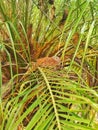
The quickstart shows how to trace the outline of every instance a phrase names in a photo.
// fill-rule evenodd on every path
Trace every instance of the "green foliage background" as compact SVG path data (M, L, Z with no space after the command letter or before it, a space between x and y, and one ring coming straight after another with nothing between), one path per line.
M50 16L52 6L48 0L39 5L40 0L0 0L0 130L16 130L20 128L24 130L90 130L97 130L98 128L98 61L98 4L97 0L55 0L54 4L55 8L55 16L52 20ZM50 67L44 67L38 66L35 70L32 64L35 63L38 58L47 57L51 57L55 55L61 59L61 64L58 69ZM66 21L65 19L63 25L61 28L60 23L65 9L69 12Z

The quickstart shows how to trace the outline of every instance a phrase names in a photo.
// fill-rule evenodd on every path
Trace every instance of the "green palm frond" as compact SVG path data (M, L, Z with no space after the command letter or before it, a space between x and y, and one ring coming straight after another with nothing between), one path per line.
M23 0L19 1L11 0L1 0L0 3L0 130L15 130L19 129L26 130L94 130L98 129L98 61L98 30L97 26L98 18L98 4L97 0L91 1L93 0L45 0L47 1L39 0ZM52 61L54 57L59 58L59 64L55 65L55 61ZM43 60L48 58L51 60Z

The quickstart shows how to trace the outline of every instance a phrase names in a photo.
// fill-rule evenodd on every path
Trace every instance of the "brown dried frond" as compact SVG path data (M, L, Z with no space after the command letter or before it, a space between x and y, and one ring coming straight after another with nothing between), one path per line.
M55 9L56 9L54 5L52 5L50 11L50 18L52 21L55 17Z
M59 23L60 28L61 27L64 26L66 20L68 15L68 10L64 10L64 12L62 18Z

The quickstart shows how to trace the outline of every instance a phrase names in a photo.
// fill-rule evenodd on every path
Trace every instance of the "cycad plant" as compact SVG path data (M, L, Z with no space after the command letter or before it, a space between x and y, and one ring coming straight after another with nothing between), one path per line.
M97 22L98 4L97 0L94 1L88 0L32 0L0 0L0 129L3 130L98 130L98 98L98 57Z

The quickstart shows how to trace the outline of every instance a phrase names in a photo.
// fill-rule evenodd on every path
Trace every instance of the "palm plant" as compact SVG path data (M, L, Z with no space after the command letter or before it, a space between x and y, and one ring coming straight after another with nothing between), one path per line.
M97 43L97 14L98 12L97 7L98 1L82 0L71 1L63 0L46 0L45 2L42 0L25 0L18 1L10 0L0 0L0 18L1 16L0 25L1 29L0 30L0 79L0 130L21 130L19 129L27 130L73 130L96 130L98 127L98 93L97 89L98 83L98 59L97 52L98 54ZM56 63L54 57L58 58L60 60Z

